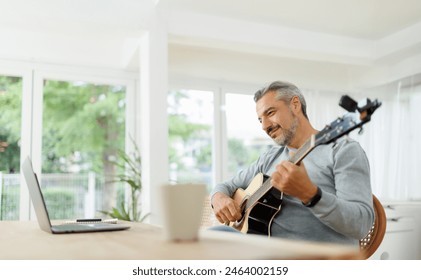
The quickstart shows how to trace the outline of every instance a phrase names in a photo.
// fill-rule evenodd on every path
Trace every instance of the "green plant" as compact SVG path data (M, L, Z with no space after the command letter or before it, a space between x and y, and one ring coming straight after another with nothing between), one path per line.
M134 146L134 153L129 154L119 149L117 153L119 159L111 162L121 171L116 175L116 179L112 182L122 182L126 184L130 187L130 198L127 206L124 198L117 207L113 207L110 211L99 211L102 213L114 218L122 220L139 222L144 220L149 215L147 214L142 216L141 208L139 210L139 200L142 187L141 176L141 159L139 149L132 139Z

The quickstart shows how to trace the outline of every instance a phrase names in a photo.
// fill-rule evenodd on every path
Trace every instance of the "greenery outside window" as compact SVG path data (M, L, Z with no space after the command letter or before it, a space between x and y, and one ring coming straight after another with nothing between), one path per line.
M0 220L19 220L19 208L20 178L19 174L20 168L20 154L21 124L22 98L22 77L4 76L0 75Z
M119 200L124 200L124 184L114 182L119 171L114 163L119 151L124 150L125 136L125 110L126 106L125 93L125 87L118 85L96 84L80 81L67 81L45 80L43 95L42 175L41 184L46 195L46 204L52 214L52 218L60 218L65 219L97 216L101 210L108 210L117 205Z
M213 186L212 146L213 124L213 93L206 91L181 90L177 91L171 91L168 95L168 112L169 134L169 148L170 180L179 183L203 183L207 184L209 189Z

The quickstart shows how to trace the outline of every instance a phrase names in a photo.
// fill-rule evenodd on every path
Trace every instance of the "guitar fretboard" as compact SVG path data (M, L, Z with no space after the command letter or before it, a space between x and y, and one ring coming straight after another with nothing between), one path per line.
M312 151L315 147L315 135L313 135L295 152L297 153L293 154L289 160L291 162L297 165L303 160L306 155Z

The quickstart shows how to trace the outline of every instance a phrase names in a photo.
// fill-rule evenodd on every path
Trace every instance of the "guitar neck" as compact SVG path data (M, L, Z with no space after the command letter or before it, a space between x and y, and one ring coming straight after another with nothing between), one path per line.
M313 134L291 157L291 158L288 160L296 165L297 165L313 150L316 146L315 140L316 136L317 135Z

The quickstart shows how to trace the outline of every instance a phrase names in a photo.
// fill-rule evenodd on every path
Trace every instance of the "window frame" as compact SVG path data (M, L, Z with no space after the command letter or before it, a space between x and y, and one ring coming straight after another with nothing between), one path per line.
M126 90L126 122L125 141L126 151L131 152L134 148L131 137L138 143L140 138L140 127L139 118L140 112L136 109L140 107L138 73L116 70L110 70L86 67L75 67L60 65L53 65L41 63L34 64L9 61L2 61L0 72L1 75L22 77L22 97L21 142L21 151L20 160L22 163L26 156L30 156L32 160L35 173L40 173L41 169L42 139L43 93L43 83L46 79L66 81L82 81L90 83L107 84L113 84L125 86ZM28 189L21 171L20 178L21 186L20 193L19 221L36 220L34 209L31 205Z
M226 96L228 93L232 93L248 95L252 99L256 88L260 87L256 85L252 85L231 83L223 83L199 79L195 80L194 79L187 81L183 79L175 78L169 86L168 92L174 90L184 89L213 92L214 103L213 114L213 118L214 124L212 134L213 134L212 145L212 159L213 181L216 184L227 179L229 175L228 168L228 135L227 130L226 115L225 111L226 107Z

